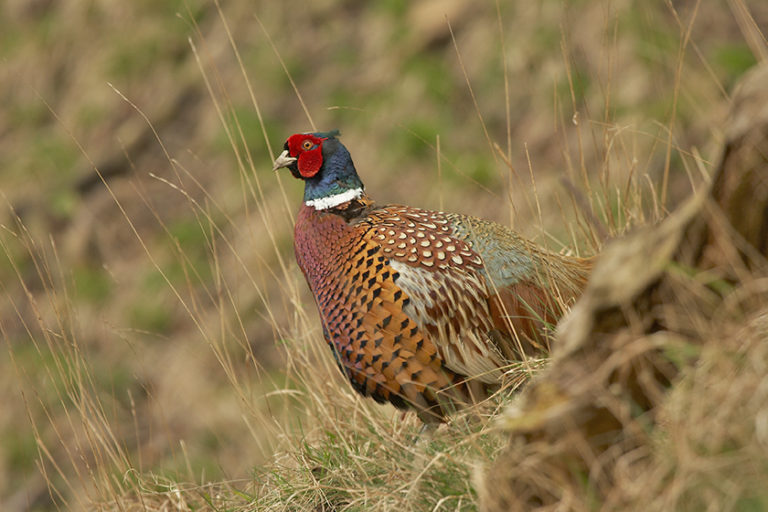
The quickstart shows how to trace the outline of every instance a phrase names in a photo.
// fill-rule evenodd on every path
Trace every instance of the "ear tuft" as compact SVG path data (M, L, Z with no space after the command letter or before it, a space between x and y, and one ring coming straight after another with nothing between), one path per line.
M319 132L311 134L322 139L334 138L335 137L340 137L341 133L338 129L336 129L326 132Z

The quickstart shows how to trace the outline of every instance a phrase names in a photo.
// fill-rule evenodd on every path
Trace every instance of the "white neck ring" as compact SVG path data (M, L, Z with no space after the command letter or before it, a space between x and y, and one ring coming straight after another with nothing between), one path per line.
M354 188L356 189L351 189L338 194L306 201L305 205L313 207L317 210L323 210L328 209L361 197L363 192L363 188Z

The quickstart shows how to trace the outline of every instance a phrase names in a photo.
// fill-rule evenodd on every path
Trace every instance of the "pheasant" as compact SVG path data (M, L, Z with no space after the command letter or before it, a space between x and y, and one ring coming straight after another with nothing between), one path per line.
M323 333L340 368L357 391L381 403L388 401L398 408L414 408L421 420L428 424L440 423L454 409L483 399L498 386L509 363L545 350L547 325L553 325L562 314L562 305L571 303L581 292L591 269L591 261L549 252L499 224L468 216L397 205L378 206L367 195L349 153L333 132L290 135L273 169L288 168L294 177L305 181L304 199L295 223L294 244L296 259L315 298L322 322Z

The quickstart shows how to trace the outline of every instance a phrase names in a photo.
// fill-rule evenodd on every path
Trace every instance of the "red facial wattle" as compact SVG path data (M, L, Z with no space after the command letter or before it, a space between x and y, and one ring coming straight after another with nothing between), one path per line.
M318 173L323 164L322 143L324 139L316 137L310 134L293 134L287 141L288 148L290 156L297 158L297 167L302 177L306 178L310 178Z

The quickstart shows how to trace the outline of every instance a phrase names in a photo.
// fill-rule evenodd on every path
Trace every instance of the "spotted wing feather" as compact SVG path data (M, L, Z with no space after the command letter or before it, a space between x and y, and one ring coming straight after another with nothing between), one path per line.
M368 239L381 245L383 255L389 258L391 267L399 273L398 285L414 299L404 309L430 337L446 367L462 376L490 384L497 384L507 363L501 347L491 339L495 328L491 312L492 292L483 274L483 260L465 241L457 238L447 218L442 213L397 206L373 210L363 222L366 226Z
M415 300L405 309L431 337L446 366L456 373L488 383L497 383L508 362L521 357L521 353L532 354L545 348L545 326L554 325L563 313L563 306L569 304L584 286L591 266L589 261L553 254L524 239L511 230L498 224L471 217L401 206L391 206L371 211L365 221L369 226L369 239L380 244L392 267L400 273L399 285Z

